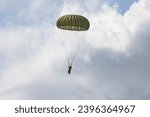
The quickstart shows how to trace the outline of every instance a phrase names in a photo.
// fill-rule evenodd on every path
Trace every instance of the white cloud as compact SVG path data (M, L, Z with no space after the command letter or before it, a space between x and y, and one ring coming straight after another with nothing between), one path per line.
M118 51L125 51L127 48L129 44L130 31L129 33L128 29L126 24L125 26L125 23L123 19L123 16L116 11L116 9L109 7L111 6L105 5L104 5L102 9L102 11L95 15L90 17L91 21L91 29L88 37L90 42L95 48L109 48Z
M58 1L38 0L36 1L27 1L29 4L21 9L14 11L17 15L16 20L0 28L0 62L4 65L0 67L0 99L150 99L149 86L150 81L149 78L150 74L149 73L150 66L149 61L150 55L148 54L149 46L149 25L150 17L149 13L150 7L148 0L142 0L132 5L130 9L123 15L119 14L117 7L112 7L103 1L94 0L87 4L86 0L81 3L73 0L64 2L63 0ZM67 13L79 13L86 16L90 21L90 30L86 32L67 32L59 30L56 28L55 24L58 17ZM69 42L69 44L65 44L69 57L75 52L75 49L79 43L84 37L85 41L81 47L74 64L72 73L69 77L67 73L67 68L66 59L64 54L60 39L64 39L65 42ZM21 22L17 23L16 21L21 20ZM7 2L4 6L8 6Z
M124 16L124 20L126 23L126 25L130 24L128 27L129 30L133 33L135 32L136 34L137 30L140 30L138 29L143 28L143 25L149 23L150 17L149 11L150 7L150 3L146 0L141 0L137 3L134 3L130 8Z
M41 29L40 27L40 30L35 27L24 27L19 28L19 29L15 27L14 29L9 29L4 31L2 31L6 33L2 33L1 40L3 43L3 45L1 45L1 51L7 60L10 63L5 70L5 71L2 72L1 77L1 86L3 90L1 90L2 92L6 88L11 88L15 86L25 84L23 83L29 82L36 79L36 81L38 76L44 73L45 73L46 69L52 71L50 72L54 71L48 67L52 66L53 62L56 63L53 61L57 61L57 57L61 56L62 55L57 55L56 59L55 56L57 51L61 52L57 46L56 44L57 49L54 53L53 50L56 46L52 44L52 40L47 40L52 37L51 36L45 34L52 33L51 31L44 30L48 28Z

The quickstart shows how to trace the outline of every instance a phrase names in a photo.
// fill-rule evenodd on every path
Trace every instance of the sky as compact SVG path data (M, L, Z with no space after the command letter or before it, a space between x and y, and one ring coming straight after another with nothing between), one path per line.
M138 99L143 100L150 99L150 39L150 0L130 0L126 1L118 0L57 0L35 0L37 1L29 0L0 0L0 99L17 100L23 99L32 100L38 99L39 100L52 100L56 99L67 100L89 99L96 100L116 100L129 99L134 100ZM67 14L79 14L85 16L90 21L90 27L88 31L80 32L60 30L55 26L58 18ZM65 54L71 60L75 53L81 40L83 40L72 67L72 71L70 75L67 74L68 67Z

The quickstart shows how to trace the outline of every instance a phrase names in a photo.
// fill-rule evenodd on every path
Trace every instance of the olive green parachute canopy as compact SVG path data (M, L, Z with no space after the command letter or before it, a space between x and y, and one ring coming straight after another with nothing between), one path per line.
M61 29L67 30L78 31L85 31L89 29L90 24L87 18L84 17L84 16L72 14L68 14L70 15L65 15L61 17L57 20L57 27Z

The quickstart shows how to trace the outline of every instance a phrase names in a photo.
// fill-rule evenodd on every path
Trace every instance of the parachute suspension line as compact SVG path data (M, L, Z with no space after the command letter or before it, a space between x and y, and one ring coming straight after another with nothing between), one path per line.
M61 43L63 47L64 52L67 62L68 66L72 66L73 63L75 59L76 58L82 44L85 39L84 37L80 42L77 48L73 57L71 61L69 61L67 54L67 52L65 48L65 46L62 38L61 40L60 38L61 42Z
M85 39L84 37L80 42L78 46L74 55L71 62L71 67L79 51L82 44Z
M67 55L67 50L66 52L65 46L62 38L61 40L60 38L61 42L61 43L63 47L64 52L67 62L68 65L71 65Z

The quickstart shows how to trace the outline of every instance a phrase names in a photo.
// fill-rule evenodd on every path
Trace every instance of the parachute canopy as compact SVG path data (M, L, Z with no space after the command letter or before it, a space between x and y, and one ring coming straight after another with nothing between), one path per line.
M87 18L84 17L84 16L72 14L68 14L70 15L65 15L61 17L57 20L57 27L61 29L67 30L78 31L85 31L89 29L90 25L90 24Z

